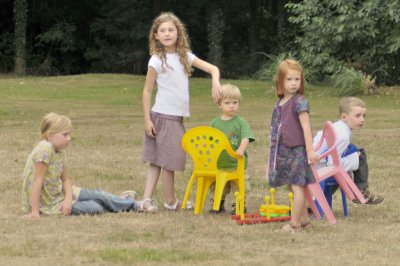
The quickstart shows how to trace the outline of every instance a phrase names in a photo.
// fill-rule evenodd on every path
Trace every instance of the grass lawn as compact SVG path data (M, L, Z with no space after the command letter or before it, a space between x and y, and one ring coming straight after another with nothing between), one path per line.
M70 116L73 123L73 142L67 152L73 184L87 188L100 188L117 194L125 190L136 190L141 198L144 189L147 166L140 161L144 133L141 100L144 76L98 74L56 77L24 77L0 76L0 152L2 169L0 173L0 265L160 265L293 265L398 265L400 258L400 180L399 176L400 100L400 88L384 88L379 95L360 97L367 103L368 113L365 127L353 137L354 143L367 150L370 169L370 189L384 196L386 200L378 206L349 204L349 218L344 219L339 192L334 197L334 213L338 221L333 227L326 220L314 221L312 229L298 234L275 232L282 224L276 223L240 226L234 223L227 214L215 216L207 213L211 205L208 201L201 216L196 216L191 212L172 213L163 210L155 214L139 213L106 214L98 216L60 217L42 217L37 220L21 220L20 194L22 173L26 158L39 139L40 120L47 112L57 112ZM263 178L268 157L270 117L275 98L271 83L249 80L233 80L242 90L241 114L249 123L255 133L256 141L249 146L249 172L252 190L248 198L248 210L256 212L268 190L267 181ZM210 79L191 78L191 117L184 120L186 128L207 124L220 112L210 98ZM311 86L306 93L311 106L311 118L314 131L319 130L325 120L337 121L339 99L323 93L328 88ZM192 164L189 158L185 172L176 174L176 196L182 198L191 173ZM162 210L163 192L160 181L154 196ZM286 204L286 188L279 188L277 194L277 203ZM227 202L234 199L231 194Z

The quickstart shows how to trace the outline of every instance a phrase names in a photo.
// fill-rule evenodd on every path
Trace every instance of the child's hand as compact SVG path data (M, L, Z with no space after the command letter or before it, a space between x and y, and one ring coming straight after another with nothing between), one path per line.
M239 148L239 149L236 150L237 155L243 157L245 152L245 151Z
M146 135L152 138L156 138L155 137L157 133L155 129L154 125L151 120L145 122L145 131Z
M320 159L318 154L313 151L308 155L308 162L309 164L313 163L317 163Z
M66 215L66 216L71 214L72 206L72 201L70 200L65 199L61 204L60 207L61 212L65 215Z
M215 103L218 103L218 101L220 97L220 83L219 81L217 82L213 82L212 87L212 97Z
M40 217L39 213L29 213L31 214L23 215L22 218L25 219L36 219L40 218Z

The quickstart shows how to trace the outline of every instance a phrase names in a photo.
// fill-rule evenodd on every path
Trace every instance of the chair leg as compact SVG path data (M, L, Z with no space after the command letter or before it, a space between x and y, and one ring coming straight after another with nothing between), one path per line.
M193 190L194 179L195 181L195 177L196 176L192 175L189 181L189 183L186 190L184 198L182 204L182 209L186 209L186 205L191 193L192 188Z
M354 182L347 173L343 170L341 173L346 182L352 191L360 202L364 204L366 201L364 197L360 191L357 187Z
M344 216L347 217L348 217L348 209L346 196L345 192L341 189L340 188L341 193L342 201Z
M324 194L331 209L333 209L332 206L332 196L333 198L332 186L330 185L328 185L325 187Z
M354 194L349 186L348 182L347 182L342 173L339 173L334 176L334 177L336 181L340 187L351 201L352 200L355 198ZM346 175L348 174L345 171Z
M323 211L320 205L316 199L314 199L314 202L316 206L321 217L323 216ZM325 180L323 181L321 181L320 184L321 188L325 194L326 184Z
M327 218L331 224L336 224L336 220L331 209L319 184L320 183L315 182L313 183L308 185L308 187L312 192L319 203Z
M315 203L310 194L309 189L306 185L304 188L304 193L307 200L309 204L309 206L312 210L314 214L315 218L315 219L319 220L321 219L321 215L317 208L316 204Z
M195 208L194 212L196 215L200 214L204 206L204 205L208 190L212 183L216 182L215 181L209 178L205 177L198 177L197 187L196 196Z
M221 201L225 186L227 182L227 178L225 178L224 174L219 174L221 175L217 176L215 186L215 191L213 208L215 211L219 210Z

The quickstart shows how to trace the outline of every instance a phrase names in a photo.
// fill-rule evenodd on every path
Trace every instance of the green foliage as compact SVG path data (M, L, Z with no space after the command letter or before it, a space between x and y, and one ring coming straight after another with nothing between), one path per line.
M285 6L293 14L288 21L300 27L301 34L297 36L296 41L300 46L299 51L302 59L306 64L319 68L323 74L328 75L335 73L344 65L360 70L365 73L372 73L379 69L383 69L376 75L380 82L394 83L399 81L398 75L392 76L400 66L399 60L400 52L400 31L398 25L400 17L398 11L400 7L400 2L396 0L369 0L363 1L351 0L347 1L315 0L307 0L297 3L290 3Z
M4 32L0 33L0 63L1 61L0 68L0 72L9 72L13 70L14 68L14 44L14 34L7 32Z
M76 47L74 40L73 35L76 30L76 26L72 24L63 21L58 23L53 26L46 32L37 36L38 41L37 46L44 46L48 47L50 55L52 48L60 51L63 53L74 51Z
M364 74L360 71L358 71L352 68L343 67L343 68L334 73L331 77L330 82L332 86L335 90L331 90L329 93L338 96L353 96L365 93L363 87Z
M252 77L256 79L268 81L275 82L275 75L281 62L287 59L295 59L297 60L293 53L290 52L286 53L282 53L278 55L272 55L264 53L259 53L267 58L267 60L261 67ZM318 72L315 68L302 66L304 74L306 81L314 81L318 80ZM298 60L301 65L303 60Z
M355 70L354 68L343 67L332 75L330 79L330 83L334 89L329 92L331 94L337 96L352 96L364 94L373 94L377 93L377 87L375 83L375 77L373 78L369 75L367 75L359 70Z
M62 21L54 25L47 31L42 34L40 34L35 38L39 41L36 44L36 48L37 47L45 52L46 56L41 63L40 66L34 69L31 69L31 72L35 74L44 75L56 74L60 72L71 73L72 64L68 57L73 51L77 49L75 41L74 34L76 31L76 25ZM60 58L64 58L63 63L57 62Z
M264 53L258 53L260 54L267 58L267 60L261 67L253 76L253 78L266 81L275 82L275 76L277 72L280 63L284 60L290 58L294 58L294 57L290 52L288 53L284 53L277 55L268 54Z

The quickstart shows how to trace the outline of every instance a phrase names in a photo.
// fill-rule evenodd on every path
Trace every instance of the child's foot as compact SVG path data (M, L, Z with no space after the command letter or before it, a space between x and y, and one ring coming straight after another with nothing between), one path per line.
M365 199L366 199L366 203L364 204L378 204L384 201L384 198L381 196L375 194L371 192L367 189L362 193ZM357 198L353 200L353 203L360 204L362 203L360 202Z
M125 199L132 198L130 199L136 200L137 194L135 191L131 190L129 191L125 191L121 193L120 198Z
M145 200L138 201L137 204L137 211L142 212L157 212L158 210L156 201L152 199L143 199Z
M224 204L225 200L221 200L219 210L215 210L213 209L209 210L209 213L212 214L217 214L224 213L225 211Z
M178 200L176 200L174 204L171 204L171 205L166 202L164 202L164 206L167 210L172 211L178 211L182 210L182 202ZM187 201L186 206L186 210L193 210L193 203L189 201Z
M289 222L282 226L279 230L274 230L278 232L283 232L294 233L302 231L303 229L302 225L300 223L295 225L293 225Z
M310 229L312 226L311 221L306 221L308 222L301 222L301 227L303 230Z
M235 215L236 213L236 203L233 203L232 206L232 210L230 211L230 215ZM247 213L247 209L245 206L244 211L244 213Z

